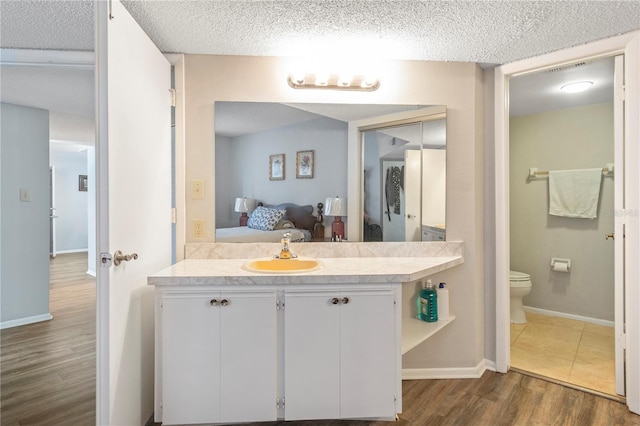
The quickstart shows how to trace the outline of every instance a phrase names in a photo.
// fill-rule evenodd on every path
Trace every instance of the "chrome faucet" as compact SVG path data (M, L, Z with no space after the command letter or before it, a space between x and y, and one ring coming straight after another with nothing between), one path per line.
M293 257L291 252L290 249L291 235L288 231L287 233L283 234L281 241L281 251L279 256L277 257L280 259L290 259Z

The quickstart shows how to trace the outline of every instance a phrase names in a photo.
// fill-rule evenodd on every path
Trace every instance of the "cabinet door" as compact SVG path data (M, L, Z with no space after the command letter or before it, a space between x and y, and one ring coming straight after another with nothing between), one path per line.
M340 376L339 353L339 320L340 304L332 304L332 299L339 296L338 291L328 292L285 292L284 331L284 349L285 369L284 374L285 420L318 419L340 418L340 394L339 390Z
M342 418L379 417L395 417L395 404L394 400L396 369L395 315L394 298L392 290L363 290L363 291L340 292L340 335L341 407L340 414Z
M251 293L231 292L223 292L221 298L221 383L222 392L221 399L221 422L231 422L269 421L277 419L276 401L277 395L277 340L276 295L275 291L262 292L252 291Z
M220 358L219 354L220 324L219 294L175 295L164 297L162 303L162 384L163 406L163 424L179 424L220 422Z

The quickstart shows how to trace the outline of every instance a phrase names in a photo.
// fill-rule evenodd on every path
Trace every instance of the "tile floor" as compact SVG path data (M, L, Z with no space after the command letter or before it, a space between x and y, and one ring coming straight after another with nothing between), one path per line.
M511 366L515 368L615 396L614 328L563 318L543 315L527 312L527 324L511 324Z

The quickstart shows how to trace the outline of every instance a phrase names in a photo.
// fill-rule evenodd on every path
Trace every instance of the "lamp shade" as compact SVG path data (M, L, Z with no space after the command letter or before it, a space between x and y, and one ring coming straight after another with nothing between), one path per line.
M241 213L249 212L253 211L255 208L255 200L250 198L242 197L244 198L236 198L235 203L235 212L243 212Z
M347 200L344 198L334 197L336 198L327 198L325 202L325 215L330 216L347 216Z

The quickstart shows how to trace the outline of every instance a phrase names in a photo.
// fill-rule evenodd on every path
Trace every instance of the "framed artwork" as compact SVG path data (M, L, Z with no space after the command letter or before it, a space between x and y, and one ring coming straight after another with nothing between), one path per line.
M88 179L87 175L79 175L79 179L78 190L81 191L88 191Z
M285 180L285 154L276 154L269 156L269 180Z
M308 150L306 151L298 151L296 155L296 178L302 179L307 178L314 178L314 150Z

